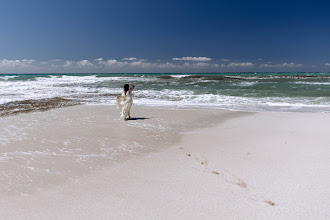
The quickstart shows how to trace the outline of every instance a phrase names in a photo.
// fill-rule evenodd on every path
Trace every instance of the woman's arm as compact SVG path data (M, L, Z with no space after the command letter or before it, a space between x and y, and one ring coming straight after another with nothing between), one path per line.
M135 87L133 84L129 83L128 84L132 86L130 90L133 91Z

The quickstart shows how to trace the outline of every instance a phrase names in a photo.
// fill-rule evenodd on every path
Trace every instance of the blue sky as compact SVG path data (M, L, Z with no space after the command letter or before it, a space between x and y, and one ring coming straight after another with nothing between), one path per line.
M98 0L89 1L65 0L0 0L0 73L49 72L214 72L257 71L330 71L330 15L329 11L330 1L242 1L236 0L219 1L145 0L106 1Z

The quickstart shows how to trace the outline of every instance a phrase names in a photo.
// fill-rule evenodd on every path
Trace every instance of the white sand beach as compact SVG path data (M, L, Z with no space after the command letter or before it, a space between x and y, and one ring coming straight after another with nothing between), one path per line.
M34 112L0 118L1 131L0 182L1 188L0 213L3 219L330 219L330 162L329 133L330 115L326 113L252 113L205 109L162 109L133 106L132 115L136 120L122 121L115 106L88 106L82 105L41 112Z

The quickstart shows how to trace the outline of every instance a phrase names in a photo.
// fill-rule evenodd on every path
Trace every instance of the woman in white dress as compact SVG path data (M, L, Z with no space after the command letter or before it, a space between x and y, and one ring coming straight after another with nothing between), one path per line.
M124 90L122 94L117 96L116 100L117 102L117 107L121 112L121 119L122 117L125 121L126 120L129 118L130 118L130 109L133 103L133 99L132 98L133 96L132 91L133 91L135 87L133 84L129 83L124 85ZM131 85L131 89L130 87Z

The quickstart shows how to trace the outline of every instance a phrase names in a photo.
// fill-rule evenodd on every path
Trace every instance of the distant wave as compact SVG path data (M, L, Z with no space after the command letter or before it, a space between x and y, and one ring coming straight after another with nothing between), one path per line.
M299 84L312 85L330 85L330 82L295 82L295 84Z
M0 80L7 80L15 78L16 78L19 76L7 75L5 76L0 77Z

